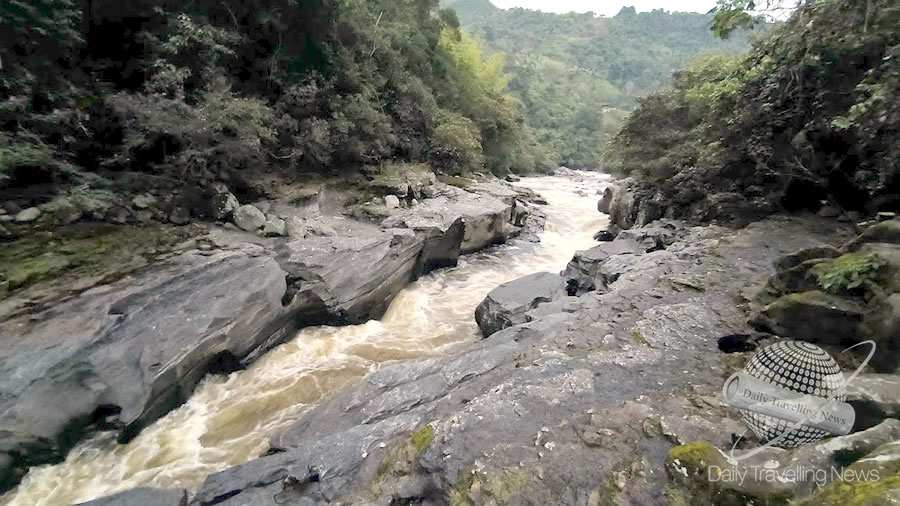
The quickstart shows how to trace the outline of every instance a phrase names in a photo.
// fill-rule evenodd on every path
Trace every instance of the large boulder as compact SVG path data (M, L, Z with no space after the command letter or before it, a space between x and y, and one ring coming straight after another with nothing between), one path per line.
M601 198L598 202L598 211L605 214L609 214L613 197L616 187L614 186L609 186L603 190Z
M869 227L857 238L851 241L842 248L845 251L852 251L858 249L863 243L879 243L900 244L900 219L888 220L890 221L881 222Z
M118 429L125 441L151 422L186 400L199 380L209 372L224 372L286 339L297 323L293 316L300 309L283 306L286 273L271 257L231 252L211 255L183 255L171 264L143 274L137 284L132 278L89 290L45 311L0 323L0 378L0 449L14 459L3 478L7 485L16 481L28 467L59 458L84 435L96 430Z
M273 237L284 236L288 236L286 221L281 219L273 217L265 222L262 232L263 235Z
M422 242L412 231L403 229L391 229L386 231L372 230L362 235L329 237L311 236L305 240L288 242L284 247L286 252L279 262L289 273L292 283L292 291L294 299L320 301L335 322L348 323L361 323L374 318L379 318L386 310L394 296L414 278L414 272L422 247Z
M487 337L505 328L528 321L527 313L543 303L547 303L565 296L565 282L559 275L547 272L539 272L503 284L491 291L475 310L475 318L483 336Z
M254 232L263 227L266 222L266 215L256 207L248 204L239 207L234 213L233 219L236 225L243 230L250 232Z
M237 199L228 189L224 184L214 184L211 190L210 200L212 217L217 220L224 220L232 216L238 209L240 205Z
M611 223L625 229L630 228L636 224L639 207L638 205L639 201L635 188L636 184L633 179L629 178L617 182L619 183L612 189L612 193L608 207L608 211Z
M750 322L758 329L785 337L823 344L838 344L860 341L861 334L859 330L866 309L852 300L815 290L785 295L765 307Z
M886 374L859 374L847 387L847 396L846 401L852 405L856 413L856 425L864 427L872 426L887 418L900 418L900 375Z
M588 250L576 252L575 256L568 264L562 277L566 280L568 293L572 295L579 295L594 290L605 291L609 280L601 272L602 265L613 256L622 255L634 255L642 252L639 244L631 239L617 239L611 242L603 243Z
M445 185L437 184L442 194L426 200L416 206L402 211L384 220L381 224L382 228L405 228L413 231L425 242L418 275L439 267L454 266L460 254L465 254L480 250L487 246L505 241L519 232L522 227L515 225L517 204L515 192L510 192L510 198L505 200L486 193L478 194ZM525 220L526 216L517 216L520 221Z
M686 235L687 230L683 223L672 220L658 220L643 226L622 231L616 235L616 239L623 241L631 241L639 245L642 252L650 252L664 249L672 244Z

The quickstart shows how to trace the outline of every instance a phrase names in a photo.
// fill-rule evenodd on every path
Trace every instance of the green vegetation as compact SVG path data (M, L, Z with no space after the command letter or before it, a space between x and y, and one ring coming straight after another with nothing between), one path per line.
M11 0L0 7L0 197L17 196L27 187L32 194L39 187L82 182L89 173L109 176L128 171L162 175L184 181L238 180L248 174L274 169L295 174L351 172L388 161L434 164L438 170L456 174L486 169L498 174L544 170L550 166L523 120L519 103L508 94L502 55L484 59L475 40L460 31L454 11L439 11L437 0L375 0L241 2L140 0L124 6L114 2L80 2L76 0Z
M142 255L164 249L183 239L186 232L178 229L125 227L97 224L80 224L58 228L51 232L38 233L14 242L0 244L0 298L46 280L56 280L56 284L62 286L65 279L71 280L113 277L142 266L146 263Z
M434 435L434 430L429 424L412 433L411 441L417 453L418 454L422 454L428 447L430 445Z
M795 503L796 506L843 506L847 505L862 506L879 506L887 503L889 497L895 497L900 487L900 472L887 476L881 476L879 480L846 482L837 480L818 490L813 494Z
M742 52L748 48L746 37L738 35L726 42L715 39L707 27L711 16L694 13L670 13L660 9L647 13L638 13L632 8L626 8L613 18L596 17L592 14L552 14L518 8L504 10L496 8L487 0L444 0L442 4L456 9L464 29L471 32L488 51L506 53L506 71L512 74L509 89L522 103L526 120L533 129L537 140L554 162L575 168L599 168L606 142L620 129L636 98L667 85L669 75L694 55L713 52Z
M816 207L825 199L847 209L863 211L893 210L900 201L900 141L900 30L900 12L890 1L824 0L803 3L786 23L779 25L755 45L748 57L708 57L695 60L684 70L677 72L671 87L644 98L611 144L606 158L611 169L637 176L648 193L657 193L666 203L669 216L704 217L703 206L729 201L731 217L768 211L779 206L790 210Z
M845 291L850 292L861 288L866 289L873 285L878 284L882 269L886 265L886 261L875 253L864 254L857 253L844 255L833 260L819 263L812 268L812 272L816 277L818 284L827 291L838 294Z

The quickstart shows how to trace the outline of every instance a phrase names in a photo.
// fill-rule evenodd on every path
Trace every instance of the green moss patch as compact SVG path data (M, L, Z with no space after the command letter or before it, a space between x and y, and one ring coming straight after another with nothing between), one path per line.
M835 481L811 495L797 502L794 506L881 506L890 503L889 497L897 497L900 493L900 472L891 476L882 477L877 481L863 481L849 482Z
M77 224L45 232L40 232L11 243L0 244L0 298L5 298L17 292L40 283L52 281L61 284L65 281L85 277L110 275L119 272L132 270L145 263L142 255L156 252L169 247L182 240L191 233L185 228L165 227L141 227L98 224Z
M477 182L473 179L469 178L460 176L452 176L440 175L436 177L442 183L461 188L465 189L470 187Z

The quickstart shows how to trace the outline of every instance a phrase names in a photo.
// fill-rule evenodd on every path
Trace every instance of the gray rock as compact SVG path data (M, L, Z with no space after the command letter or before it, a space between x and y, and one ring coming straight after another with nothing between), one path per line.
M177 490L172 490L148 488L137 488L112 495L84 503L81 503L77 506L187 506L188 502L188 498L186 490L181 489Z
M232 216L238 209L240 205L237 199L228 189L224 184L218 184L213 186L211 198L212 217L217 220L224 220Z
M515 175L511 174L510 174L505 177L506 182L520 182L521 178Z
M817 213L819 217L829 218L833 218L838 217L841 213L839 209L833 206L827 205L820 208Z
M595 290L606 291L608 283L613 281L603 275L601 268L605 262L613 256L622 255L634 255L641 252L641 247L632 239L622 240L616 240L598 245L588 250L576 252L573 260L569 262L562 276L565 278L570 295L578 295Z
M82 210L72 203L71 199L64 196L59 196L46 204L40 206L41 211L45 214L51 215L54 223L58 225L64 225L73 223L81 219L83 215Z
M713 504L739 504L749 500L762 503L769 502L786 503L792 499L808 496L818 488L827 490L827 484L833 482L844 483L838 476L843 467L854 470L875 469L890 456L896 455L896 438L900 437L900 420L887 420L877 426L861 432L833 438L787 450L776 448L768 448L759 454L737 463L729 462L726 452L731 448L717 448L713 445L702 443L692 443L690 447L674 448L669 454L666 467L671 482L687 497L697 497L712 492L715 497ZM754 467L758 470L766 469L777 470L780 474L791 469L802 469L815 474L815 479L769 479L760 472L754 472ZM711 483L708 476L710 465L733 472L746 473L743 480L721 480ZM820 504L813 500L802 504ZM832 467L839 471L832 473Z
M292 307L283 306L286 273L271 257L252 257L234 251L206 256L186 255L176 258L171 265L143 274L139 284L130 279L93 289L58 304L25 326L19 317L0 323L0 335L7 337L0 359L0 449L18 455L12 473L62 456L84 434L99 427L91 422L100 417L109 428L118 428L125 440L183 401L207 372L240 364L286 339L295 325L295 315L316 311L314 303L299 301Z
M272 448L284 451L211 476L196 498L200 503L222 497L224 504L273 504L276 499L297 504L335 503L378 504L456 501L460 503L553 504L657 504L668 488L664 456L675 441L709 440L714 448L731 447L733 434L745 429L738 412L723 405L720 388L728 370L715 341L724 334L749 333L744 314L725 293L734 293L763 283L775 261L787 253L819 243L824 234L809 232L808 221L771 219L735 232L716 227L694 229L661 252L614 255L606 265L622 259L623 270L607 293L595 292L545 303L529 312L534 320L507 328L447 356L391 362L356 384L320 403L272 440ZM659 279L666 276L701 281L706 291L680 290ZM710 495L686 496L687 504L709 502ZM716 255L706 252L718 244Z
M381 316L394 296L412 280L415 266L423 243L412 233L407 234L391 231L370 231L366 235L329 237L313 236L301 241L292 241L286 245L286 256L279 261L300 282L295 297L303 300L320 301L330 314L339 315L341 322L358 323Z
M602 229L595 233L593 237L594 240L600 242L610 242L616 239L617 234L612 225L610 229Z
M400 202L399 198L395 195L388 195L384 197L385 205L389 208L396 208L400 206Z
M234 214L234 223L243 230L250 232L254 232L264 226L266 219L265 214L256 207L252 205L242 205Z
M476 321L484 338L488 337L495 333L508 327L528 321L527 313L543 303L550 302L565 296L565 281L557 274L542 272L529 275L503 284L491 291L476 309L475 314Z
M862 322L865 310L854 301L819 291L809 291L785 295L768 305L752 318L752 324L758 329L789 338L824 344L840 344L844 342L858 342L862 334L857 330Z
M601 198L598 202L598 211L605 214L609 214L612 201L616 186L609 186L603 190Z
M622 241L631 241L639 245L644 252L649 252L664 249L686 235L687 230L681 222L668 220L659 220L643 226L622 231L615 237Z
M27 223L35 221L41 214L41 210L36 207L31 207L21 211L16 214L15 219L16 223Z
M338 235L334 228L327 223L319 222L313 222L309 224L307 229L309 233L316 236L327 237L334 237Z
M775 266L777 270L782 271L794 268L811 260L826 259L832 259L841 256L841 252L835 248L830 246L815 246L817 247L808 248L792 253L783 257L776 262Z
M157 202L157 198L151 194L146 193L135 196L132 200L132 204L135 208L140 209L146 209L156 204Z
M842 247L842 251L855 251L865 243L879 243L900 244L900 220L891 220L875 224L869 227L857 238Z
M858 424L864 416L870 421L879 421L885 418L900 418L900 375L882 374L860 374L847 387L847 402L854 406L857 416Z
M191 216L189 210L183 207L178 206L174 208L169 214L168 218L171 223L178 225L185 225L189 223Z
M270 219L264 224L262 232L264 236L287 236L287 229L285 221L278 218L274 218Z
M304 239L308 234L308 230L305 223L301 218L295 216L293 217L289 217L286 221L286 232L291 239Z

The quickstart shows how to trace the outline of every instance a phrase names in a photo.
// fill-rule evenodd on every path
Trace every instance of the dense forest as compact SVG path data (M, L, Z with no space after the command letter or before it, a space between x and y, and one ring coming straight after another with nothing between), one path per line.
M786 23L778 25L745 56L719 56L702 59L675 73L673 86L644 98L611 144L606 163L613 170L634 175L642 184L644 215L747 221L780 208L795 209L817 208L823 200L833 207L859 213L895 210L900 201L900 47L900 9L890 0L826 0L803 3Z
M681 68L696 55L714 53L742 53L749 48L746 32L737 31L726 40L717 39L709 28L711 16L705 14L668 12L661 9L639 13L632 7L623 8L619 14L610 18L596 16L592 13L559 15L518 8L504 10L496 7L487 0L444 0L443 4L456 10L463 28L472 33L488 52L506 54L506 70L513 75L509 88L511 93L523 103L527 122L534 130L539 141L554 162L574 168L599 168L606 143L619 130L637 98L659 89L670 82L672 72Z
M8 198L44 193L61 184L98 186L119 173L141 173L179 181L233 178L268 167L292 173L342 173L389 162L429 162L446 173L487 169L497 174L550 168L521 116L520 105L506 93L507 78L500 59L484 59L476 43L459 31L459 21L451 10L440 10L436 0L337 0L242 2L150 0L10 0L0 6L0 192Z

